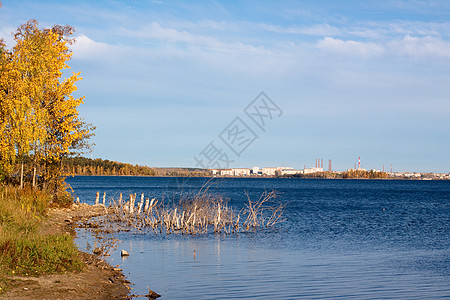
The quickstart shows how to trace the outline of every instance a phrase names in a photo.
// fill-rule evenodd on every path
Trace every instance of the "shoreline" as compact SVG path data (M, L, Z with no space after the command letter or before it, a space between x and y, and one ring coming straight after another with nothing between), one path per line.
M118 299L129 299L130 283L125 277L121 270L110 265L108 263L92 254L84 252L79 250L79 256L84 264L83 270L79 272L75 272L59 274L43 275L38 277L30 276L7 276L9 283L8 291L0 296L0 299L89 299L97 300ZM59 233L69 234L74 238L76 235L75 229L80 227L76 222L80 220L85 220L105 214L105 207L85 204L74 204L69 208L65 208L51 209L47 219L43 222L42 231L43 234Z
M329 177L307 177L285 176L164 176L142 175L65 175L66 178L81 177L141 177L164 178L204 178L225 179L229 178L238 179L309 179L319 179L342 180L390 180L413 181L445 181L450 179L432 178L425 177L425 178L396 177L384 178L351 178Z

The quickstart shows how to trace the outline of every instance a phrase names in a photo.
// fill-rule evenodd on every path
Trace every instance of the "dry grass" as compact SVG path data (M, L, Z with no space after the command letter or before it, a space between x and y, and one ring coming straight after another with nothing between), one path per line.
M194 234L221 233L227 234L244 232L262 228L271 227L283 221L283 216L285 205L276 201L277 195L274 191L263 193L259 199L253 201L249 197L244 209L237 211L228 205L223 197L209 192L209 187L204 187L195 193L180 194L177 202L173 201L170 205L162 199L144 199L143 193L137 203L136 194L129 195L129 200L124 202L121 193L118 200L112 199L105 222L111 226L116 226L115 230L128 230L132 229L152 231L156 233L171 233Z
M8 186L0 186L0 276L15 274L31 275L48 274L58 272L63 272L71 270L80 269L81 264L78 258L77 249L70 235L60 234L43 235L39 230L42 221L46 216L48 206L51 196L37 190L27 189L20 189L16 187Z

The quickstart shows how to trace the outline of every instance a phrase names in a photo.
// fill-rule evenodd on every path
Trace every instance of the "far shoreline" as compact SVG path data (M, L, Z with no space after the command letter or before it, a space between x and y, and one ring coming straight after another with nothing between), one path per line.
M238 179L297 179L316 180L314 179L327 180L388 180L411 181L446 181L450 179L435 178L431 178L427 177L423 178L405 177L376 178L352 178L330 177L331 178L323 177L307 177L285 176L175 176L135 175L79 175L63 175L67 178L76 177L138 177L165 178L190 178L225 179L229 178Z

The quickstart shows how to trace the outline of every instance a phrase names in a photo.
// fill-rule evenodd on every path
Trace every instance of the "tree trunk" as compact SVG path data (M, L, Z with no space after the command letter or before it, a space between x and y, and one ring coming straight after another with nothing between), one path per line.
M34 167L33 170L33 174L32 187L35 188L36 182L36 167Z
M42 182L43 186L42 189L44 190L46 189L47 175L47 163L44 161L41 171L41 174L43 174L43 178L44 177ZM43 168L43 172L42 170Z
M23 160L21 164L21 168L20 183L20 189L24 188L23 187Z

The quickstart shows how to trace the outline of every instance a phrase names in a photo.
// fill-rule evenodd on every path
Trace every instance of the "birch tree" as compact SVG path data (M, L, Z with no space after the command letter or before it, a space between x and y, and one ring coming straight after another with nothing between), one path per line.
M25 24L21 25L14 34L15 45L12 50L8 52L2 43L1 61L0 98L1 103L0 116L1 122L0 161L3 172L11 172L11 168L17 161L22 162L24 157L28 156L32 159L34 167L40 166L42 179L45 184L52 184L56 190L60 182L61 173L58 167L62 157L68 154L72 146L84 138L89 136L89 127L79 117L78 108L83 102L84 97L74 98L73 94L77 89L76 82L82 79L79 73L73 73L67 76L68 62L73 54L68 46L75 42L71 36L74 31L73 27L56 25L49 29L40 29L36 20L30 20Z

